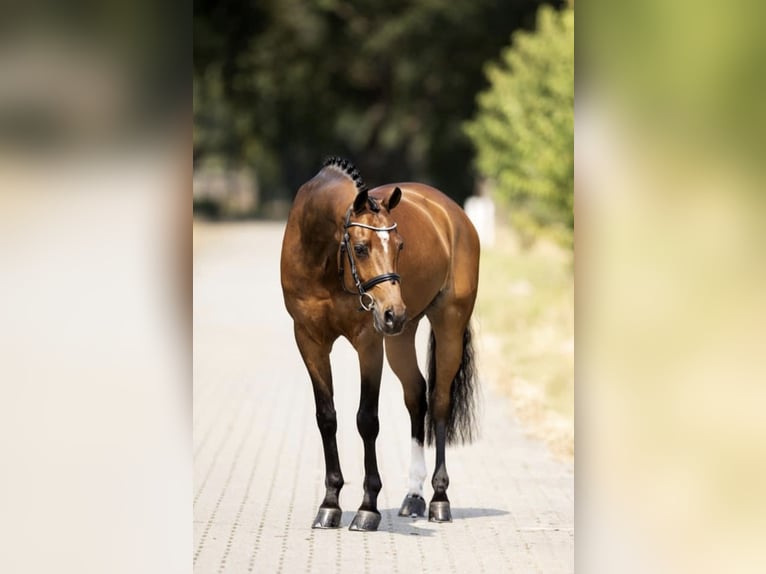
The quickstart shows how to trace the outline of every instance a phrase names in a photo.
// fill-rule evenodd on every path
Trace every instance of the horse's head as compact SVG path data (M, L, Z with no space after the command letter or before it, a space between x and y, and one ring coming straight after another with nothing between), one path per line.
M400 277L397 272L399 254L404 244L390 213L401 199L401 190L397 187L388 197L379 203L370 197L366 190L359 192L346 216L340 259L344 287L350 291L349 285L354 285L353 292L359 294L362 307L372 312L375 330L385 335L395 335L400 333L406 321L406 309L401 293Z

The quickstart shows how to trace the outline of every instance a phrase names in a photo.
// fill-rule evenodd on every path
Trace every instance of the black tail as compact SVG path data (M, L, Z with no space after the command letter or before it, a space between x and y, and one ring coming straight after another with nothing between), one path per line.
M459 368L452 382L450 393L450 405L446 429L446 444L469 443L477 436L476 411L476 394L477 386L471 330L469 325L464 332L462 358ZM429 409L426 420L426 441L428 445L433 445L435 438L435 421L431 414L432 398L436 381L436 362L435 358L436 344L433 329L430 334L428 357L428 383Z

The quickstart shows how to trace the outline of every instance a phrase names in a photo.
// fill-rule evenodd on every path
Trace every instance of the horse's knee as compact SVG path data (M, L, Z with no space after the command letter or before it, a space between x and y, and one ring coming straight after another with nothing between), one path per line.
M321 434L323 437L330 436L334 436L337 430L337 422L336 411L332 408L323 408L317 411L316 416L317 424Z
M368 440L377 438L379 431L379 421L377 413L373 411L365 409L360 409L357 413L357 428L362 438Z

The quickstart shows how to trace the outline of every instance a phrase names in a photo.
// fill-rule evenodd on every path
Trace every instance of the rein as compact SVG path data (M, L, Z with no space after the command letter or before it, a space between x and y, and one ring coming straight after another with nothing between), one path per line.
M391 231L397 228L396 223L388 227L376 227L357 222L350 221L351 213L352 209L350 207L346 214L344 225L344 233L340 248L340 263L339 270L340 278L344 291L354 294L346 288L344 278L344 272L343 251L347 256L352 277L359 294L359 299L362 311L370 311L374 308L375 302L373 297L367 292L373 287L383 282L388 281L396 282L401 280L400 275L393 272L381 274L363 283L358 275L350 243L350 237L347 229L354 226L376 231Z

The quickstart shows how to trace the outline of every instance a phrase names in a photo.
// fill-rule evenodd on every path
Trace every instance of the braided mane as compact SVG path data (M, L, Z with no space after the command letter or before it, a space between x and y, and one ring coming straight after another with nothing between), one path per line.
M367 190L367 188L358 170L351 161L337 156L331 156L326 159L322 165L322 167L334 166L338 168L343 172L351 179L353 180L359 192Z
M330 156L322 163L322 168L329 167L333 167L337 168L341 171L354 182L359 193L367 191L368 187L364 182L358 170L350 160L336 156ZM380 209L377 201L369 196L368 203L370 210L377 213Z

